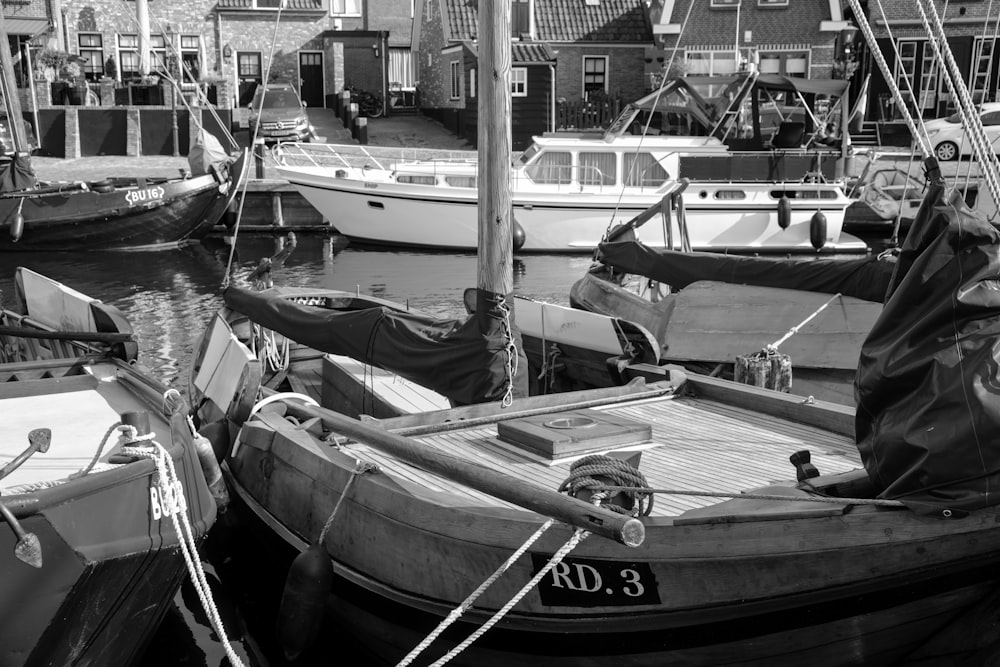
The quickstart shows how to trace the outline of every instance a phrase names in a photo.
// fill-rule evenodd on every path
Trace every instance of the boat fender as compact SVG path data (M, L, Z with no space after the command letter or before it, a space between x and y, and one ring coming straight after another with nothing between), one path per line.
M786 195L782 195L779 199L777 206L777 216L779 227L783 230L787 229L790 225L791 221L791 209L792 209L790 200Z
M193 431L192 436L193 443L209 490L216 503L218 514L224 513L229 503L229 494L213 447L209 439L197 431Z
M322 627L323 615L326 600L333 587L333 568L331 560L322 544L314 544L296 557L290 566L280 604L277 620L277 637L286 658L290 661L295 660L315 642Z
M18 207L13 219L10 224L10 237L13 242L17 242L22 238L24 227L24 219L22 211L23 199L19 201Z
M825 214L818 209L813 215L810 222L810 241L815 250L819 250L823 248L827 239L827 220Z
M115 189L114 183L109 179L105 179L89 183L89 190L100 193L106 193L113 192Z
M206 438L211 444L216 461L223 461L231 443L229 429L224 419L220 421L204 424L198 429L199 435Z
M238 212L239 204L238 197L234 196L223 215L223 223L227 229L232 229L235 227L238 217Z
M517 220L512 217L512 232L513 250L516 251L520 250L523 246L526 240L526 236L522 226L518 222Z

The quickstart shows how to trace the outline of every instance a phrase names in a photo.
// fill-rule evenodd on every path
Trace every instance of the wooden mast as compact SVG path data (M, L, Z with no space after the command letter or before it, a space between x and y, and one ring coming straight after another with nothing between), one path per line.
M27 154L29 150L17 88L15 84L16 80L14 73L5 18L0 10L0 66L2 70L0 74L0 92L3 96L5 108L8 115L8 123L16 154Z
M511 4L509 0L480 0L478 14L479 59L478 64L478 196L478 288L499 295L510 295L513 290L513 247L510 178L512 137L511 128L511 95L510 72L512 55L510 18Z

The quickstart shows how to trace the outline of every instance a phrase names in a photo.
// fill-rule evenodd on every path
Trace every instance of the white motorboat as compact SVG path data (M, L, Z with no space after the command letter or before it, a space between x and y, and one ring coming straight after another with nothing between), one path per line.
M736 109L751 105L762 84L782 85L799 95L799 88L818 83L760 75L710 78L728 104L718 109L697 92L709 79L676 79L658 93L629 105L608 131L602 132L542 135L512 164L511 195L516 226L515 247L522 252L591 252L611 226L631 219L672 192L680 191L691 249L710 251L766 253L864 252L868 247L859 239L842 233L845 210L851 202L829 168L841 154L827 146L809 147L798 122L783 122L766 150L733 151L731 145L747 146L746 134L761 135L760 122L745 125ZM363 147L285 143L276 152L281 177L288 180L341 233L356 242L472 252L477 248L477 164L474 156L407 159ZM673 121L686 113L688 130L703 128L704 136L647 133L633 134L650 116ZM643 241L654 247L681 247L681 228L675 215L656 231L646 230ZM785 141L788 125L800 130L791 142Z

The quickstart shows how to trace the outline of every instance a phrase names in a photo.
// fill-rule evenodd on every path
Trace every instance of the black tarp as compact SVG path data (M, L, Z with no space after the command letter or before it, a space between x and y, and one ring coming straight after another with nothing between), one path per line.
M466 319L438 319L419 314L378 307L352 311L340 311L293 303L276 293L258 292L229 286L223 293L226 306L246 315L252 320L297 342L323 352L344 355L386 370L433 390L461 405L501 400L507 391L508 357L504 332L506 321L499 307L500 298L477 289L477 312ZM527 364L524 358L519 335L513 328L516 356L513 397L527 396Z
M992 224L957 201L942 201L943 182L933 159L927 160L930 187L904 243L882 312L863 344L855 386L857 444L867 471L881 498L899 499L915 510L951 517L1000 503L1000 234Z
M874 256L850 260L820 259L790 259L735 256L702 252L685 252L649 248L636 240L599 244L597 259L604 264L625 273L640 275L680 289L694 282L703 280L800 290L851 296L875 302L882 302L894 268L894 262Z
M11 158L0 159L0 193L17 192L33 188L37 185L37 180L28 155L24 154L19 154Z

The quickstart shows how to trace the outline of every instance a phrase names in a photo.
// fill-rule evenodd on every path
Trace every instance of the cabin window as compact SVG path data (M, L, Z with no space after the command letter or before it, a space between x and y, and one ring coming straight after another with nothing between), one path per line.
M331 15L340 17L345 16L361 16L361 0L331 0Z
M624 153L623 160L624 185L630 187L658 187L664 184L669 178L669 174L651 153Z
M836 199L838 195L836 191L832 190L776 190L770 192L770 197L776 200L783 196L789 199Z
M88 80L96 81L104 75L104 67L103 44L102 35L95 33L80 33L78 36L79 50L79 54L84 61L82 68L83 68L84 77Z
M583 185L613 185L616 181L616 154L608 152L580 152L579 157L579 163L577 181Z
M431 175L409 175L403 174L401 175L397 175L396 180L397 183L401 183L423 185L435 185L436 181L435 177Z
M445 177L445 181L449 186L465 188L477 188L477 180L475 176L464 176L450 175Z
M511 79L512 97L522 97L527 96L527 89L528 85L527 76L527 68L511 68Z
M601 94L607 91L608 56L583 56L583 84L584 98L589 99L592 94L596 93Z
M118 46L118 67L121 80L127 81L140 76L139 37L134 34L120 34L117 36Z
M720 190L715 192L714 197L717 200L741 200L746 199L746 193L741 190Z
M450 82L451 86L450 95L450 99L455 100L460 99L461 95L461 63L457 61L450 62Z
M525 172L528 178L535 183L550 184L567 184L571 182L571 175L572 155L568 152L543 152L535 162L525 168Z

